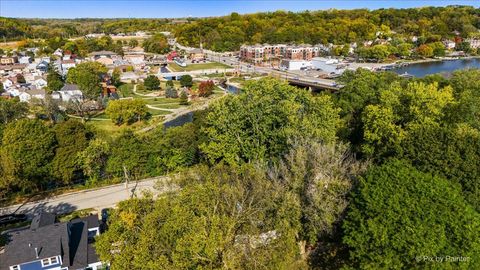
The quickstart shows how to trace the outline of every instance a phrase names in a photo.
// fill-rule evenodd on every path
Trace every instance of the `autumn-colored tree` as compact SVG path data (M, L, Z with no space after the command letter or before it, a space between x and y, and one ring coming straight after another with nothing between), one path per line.
M215 84L210 80L206 81L204 81L200 83L198 87L199 95L201 97L207 97L213 94L213 90L215 86Z

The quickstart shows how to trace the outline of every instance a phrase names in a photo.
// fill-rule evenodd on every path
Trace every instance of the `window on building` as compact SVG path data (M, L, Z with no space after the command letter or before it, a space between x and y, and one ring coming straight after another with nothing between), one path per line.
M48 257L47 259L43 259L42 262L42 266L46 266L50 265L50 260Z
M52 257L44 259L41 260L42 266L42 267L49 266L54 264L58 264L59 262L58 263L58 258L55 256L56 257Z

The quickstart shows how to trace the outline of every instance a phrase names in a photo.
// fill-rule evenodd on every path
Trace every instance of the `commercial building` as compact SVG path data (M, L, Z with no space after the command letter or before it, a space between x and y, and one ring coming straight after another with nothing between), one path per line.
M299 60L283 59L280 64L280 69L285 70L302 70L307 69L311 67L311 62L306 60Z
M338 59L334 59L321 57L316 57L311 60L312 68L314 69L325 72L330 74L334 73L335 74L339 74L343 73L344 69L339 65L339 63Z
M18 62L18 57L14 56L10 57L0 57L0 64L3 65L14 64Z

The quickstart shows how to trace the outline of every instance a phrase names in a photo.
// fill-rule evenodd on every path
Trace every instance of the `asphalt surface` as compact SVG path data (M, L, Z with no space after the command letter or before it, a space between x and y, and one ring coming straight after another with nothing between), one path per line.
M156 190L154 186L157 181L165 181L166 177L158 177L139 181L137 187L134 182L130 182L127 188L124 183L100 188L69 193L37 201L0 208L0 215L10 214L17 210L16 214L26 214L31 218L35 212L44 211L60 214L68 213L79 210L92 208L98 210L115 206L118 202L132 198L132 190L134 190L135 195L140 195L144 191L151 191L155 194L163 191Z

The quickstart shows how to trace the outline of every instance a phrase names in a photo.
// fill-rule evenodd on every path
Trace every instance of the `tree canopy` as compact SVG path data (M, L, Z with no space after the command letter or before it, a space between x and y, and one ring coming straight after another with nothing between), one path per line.
M383 165L370 168L365 177L361 178L357 189L353 194L352 204L348 211L343 227L345 234L343 240L350 248L350 256L352 267L356 269L409 269L418 268L441 269L474 269L479 267L480 242L478 235L480 228L480 215L463 198L459 187L442 178L418 171L406 162L394 160ZM470 258L466 261L430 261L422 256L433 257L461 256Z
M142 45L145 51L147 52L160 54L164 54L170 52L170 48L168 44L167 39L164 35L160 34L156 34L151 37L143 41Z
M70 68L67 75L67 82L77 84L85 97L89 99L94 99L98 97L101 92L101 88L100 84L102 80L102 76L107 73L107 68L102 64L98 62L84 62L79 64L74 68Z
M288 147L290 139L298 137L316 139L327 143L335 140L336 129L339 123L338 110L334 108L329 96L312 97L310 93L274 79L263 79L246 85L243 92L238 95L227 96L211 105L202 130L208 139L200 147L210 162L222 160L230 164L243 161L247 162L255 160L265 161L278 156L284 154Z
M56 142L54 134L45 124L38 120L21 119L14 122L7 124L3 132L2 145L0 152L0 160L3 173L1 186L7 190L16 188L27 191L39 188L45 181L44 177L48 175L50 170L50 162L54 155L54 149Z
M124 99L122 100L110 100L105 111L105 112L109 117L116 125L129 124L146 119L149 115L147 109L146 104L144 100L136 99Z
M160 84L160 80L154 75L149 75L144 81L144 86L149 90L154 90L158 89Z

